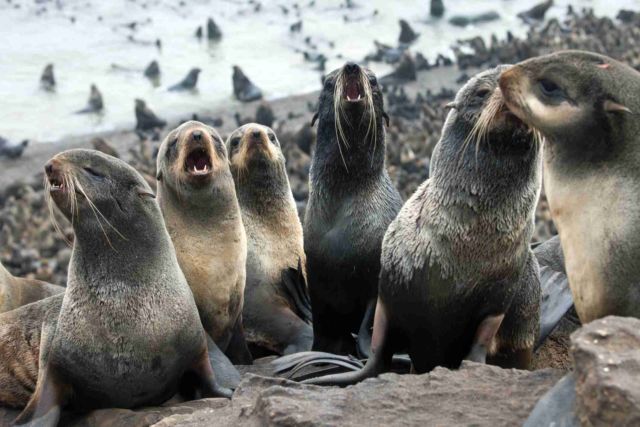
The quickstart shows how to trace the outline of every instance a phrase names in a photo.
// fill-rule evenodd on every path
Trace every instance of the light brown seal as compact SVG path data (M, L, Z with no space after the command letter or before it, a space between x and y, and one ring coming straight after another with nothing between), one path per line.
M640 220L640 119L640 73L628 66L605 56L579 51L565 51L524 61L501 75L500 84L508 107L514 114L545 136L545 187L553 219L558 229L575 306L581 321L585 323L609 315L640 317Z
M247 273L243 319L248 341L253 344L279 354L286 354L310 350L313 338L308 300L307 293L302 227L287 175L284 156L278 138L271 128L251 122L233 131L226 142L248 242Z
M64 292L65 288L38 280L22 278L14 276L0 263L0 313L6 312L30 303Z
M180 265L193 292L205 330L235 364L251 364L251 359L242 328L242 312L245 286L247 249L246 236L225 146L215 129L196 121L188 121L168 133L160 147L157 160L158 200L170 235L174 244Z

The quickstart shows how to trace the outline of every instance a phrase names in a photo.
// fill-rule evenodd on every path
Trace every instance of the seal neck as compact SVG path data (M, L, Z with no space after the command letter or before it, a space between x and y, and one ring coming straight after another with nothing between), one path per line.
M240 205L243 210L248 210L263 215L273 215L278 213L285 209L290 209L289 205L293 199L289 182L284 165L279 163L274 167L269 167L263 166L250 168L249 172L244 174L240 173L236 173L235 178L237 195Z

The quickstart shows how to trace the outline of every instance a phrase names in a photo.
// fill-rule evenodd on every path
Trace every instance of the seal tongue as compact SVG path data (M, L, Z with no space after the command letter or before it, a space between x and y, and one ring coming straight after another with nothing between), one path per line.
M208 154L203 150L196 150L188 155L186 162L186 166L189 172L197 175L200 174L206 174L210 170L211 164Z

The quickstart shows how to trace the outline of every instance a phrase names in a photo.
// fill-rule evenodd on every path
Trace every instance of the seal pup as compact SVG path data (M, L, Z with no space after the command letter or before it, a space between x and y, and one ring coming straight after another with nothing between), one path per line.
M51 284L38 280L22 278L14 276L0 262L0 313L6 312L30 303L36 301L64 292L64 287Z
M377 282L380 265L381 244L385 231L402 206L402 199L388 176L385 163L385 139L384 120L388 118L384 112L383 97L374 72L350 62L325 77L317 112L312 122L318 121L317 140L310 171L310 191L304 223L304 247L307 258L308 281L313 313L314 341L313 350L342 354L354 354L356 348L351 334L359 332L367 307L373 310L377 294Z
M534 227L533 217L541 186L541 145L525 124L506 112L497 83L500 73L506 65L477 74L457 94L443 128L442 136L432 155L431 177L421 185L406 203L386 233L382 247L380 280L370 357L362 371L311 379L310 383L347 385L390 370L393 354L407 349L415 373L427 372L439 365L456 369L464 358L484 363L488 354L498 354L504 366L528 367L539 326L540 287L537 261L529 246Z
M253 344L279 354L287 354L310 350L313 339L313 332L311 326L310 306L305 303L307 292L302 228L286 171L285 160L278 138L271 128L255 123L249 123L232 132L226 142L237 195L247 236L247 274L243 318L248 341Z
M102 111L104 106L101 92L100 92L95 84L91 84L90 91L90 95L86 107L76 112L76 114L98 113Z
M157 160L158 199L170 235L174 244L180 265L192 290L205 329L230 359L237 364L250 364L252 360L245 339L242 326L242 317L246 272L247 242L240 209L224 143L216 130L200 122L188 121L168 133L159 149Z
M545 137L545 188L553 219L558 229L575 306L581 322L585 323L609 315L640 317L640 266L637 261L640 254L640 239L635 238L640 230L640 195L637 190L640 184L640 174L637 166L640 159L640 122L637 117L640 110L640 73L628 66L605 56L579 51L564 51L527 60L504 72L499 81L507 105L514 114L540 132Z
M129 408L162 403L175 394L182 381L208 396L229 396L230 392L217 386L208 356L207 341L191 291L181 271L158 205L148 184L132 167L120 160L96 151L76 149L59 153L45 165L47 193L73 226L75 237L69 269L67 289L62 299L57 322L42 323L37 384L28 404L16 420L16 424L56 425L63 407L84 410L109 407ZM55 296L44 301L47 305ZM17 340L16 345L26 344Z
M47 91L51 91L55 90L56 83L53 70L53 64L50 63L46 65L42 73L40 80L40 84L43 89Z
M167 124L166 120L160 118L147 106L145 101L141 99L135 99L136 130L146 131L155 129L156 128L163 128Z
M192 68L184 79L180 82L172 86L167 90L171 91L175 91L194 90L197 84L199 74L202 70L199 68Z

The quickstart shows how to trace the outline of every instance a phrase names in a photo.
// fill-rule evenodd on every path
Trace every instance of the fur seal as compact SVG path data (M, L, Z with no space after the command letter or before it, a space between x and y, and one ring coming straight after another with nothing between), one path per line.
M206 338L191 291L181 271L158 205L149 186L135 170L123 161L93 150L75 150L59 153L45 165L47 193L73 226L75 238L69 270L67 289L62 298L55 296L3 315L24 316L30 309L47 306L53 311L57 300L61 304L56 321L41 322L37 385L27 405L16 420L16 424L57 425L62 406L81 411L107 407L129 408L162 403L175 394L181 385L190 386L209 396L229 396L230 392L217 386L209 359ZM34 346L34 337L29 334L15 337L14 352L26 355ZM3 359L3 368L9 369L13 359ZM27 371L20 373L30 379Z
M166 120L159 118L146 104L144 100L140 99L135 99L136 130L146 131L155 129L156 128L163 128L167 124Z
M104 107L102 96L101 92L100 92L95 84L90 85L90 95L88 100L87 105L84 109L77 111L76 114L98 113L102 111Z
M5 157L12 160L21 157L24 151L29 144L29 140L24 140L17 144L11 144L4 138L0 137L0 157Z
M545 137L545 188L553 219L558 229L575 306L582 324L609 315L640 317L640 266L637 261L640 254L640 240L636 238L640 229L640 196L637 191L640 181L637 164L640 158L640 122L637 116L640 111L640 73L628 66L605 56L579 51L564 51L527 60L504 72L499 81L507 106L518 117L540 132Z
M157 158L158 200L164 216L167 228L174 244L180 265L193 292L205 330L235 364L250 364L252 360L244 336L242 325L242 314L246 273L247 243L240 209L224 143L216 130L200 122L188 121L168 133L160 147Z
M0 262L0 313L6 312L30 303L36 301L64 292L66 288L37 280L14 277Z
M307 293L304 267L306 263L303 245L302 228L286 171L285 159L280 147L280 142L271 128L251 122L232 132L227 140L227 149L247 237L247 275L243 319L248 340L253 344L279 354L286 354L310 350L313 339L310 306L304 303Z
M234 95L240 102L249 102L261 99L262 97L262 92L244 73L240 67L234 65L232 78Z
M430 179L424 182L406 203L385 234L382 250L378 299L375 314L371 356L362 371L312 379L311 383L346 385L389 370L393 354L407 349L415 372L424 374L439 365L456 369L464 358L484 363L488 354L496 354L504 366L528 367L539 326L540 287L537 261L529 246L534 227L533 218L541 184L541 145L525 124L506 112L497 84L499 75L507 66L500 66L476 75L457 94L443 128L442 136L433 153Z
M51 91L55 90L56 83L53 70L53 64L47 64L44 69L41 76L40 80L40 84L43 89L47 91Z
M375 75L354 63L346 63L342 68L335 70L325 77L317 111L313 121L318 120L317 140L311 163L309 199L304 222L304 246L307 257L308 282L313 312L314 342L312 349L340 354L354 354L355 346L351 333L358 333L367 307L374 308L377 294L377 282L380 265L381 244L385 231L402 206L402 199L387 174L385 162L385 139L384 120L388 118L384 112L383 97Z
M180 82L172 86L167 90L171 91L175 91L194 90L197 84L199 74L202 70L199 68L192 68L189 72L185 78Z

